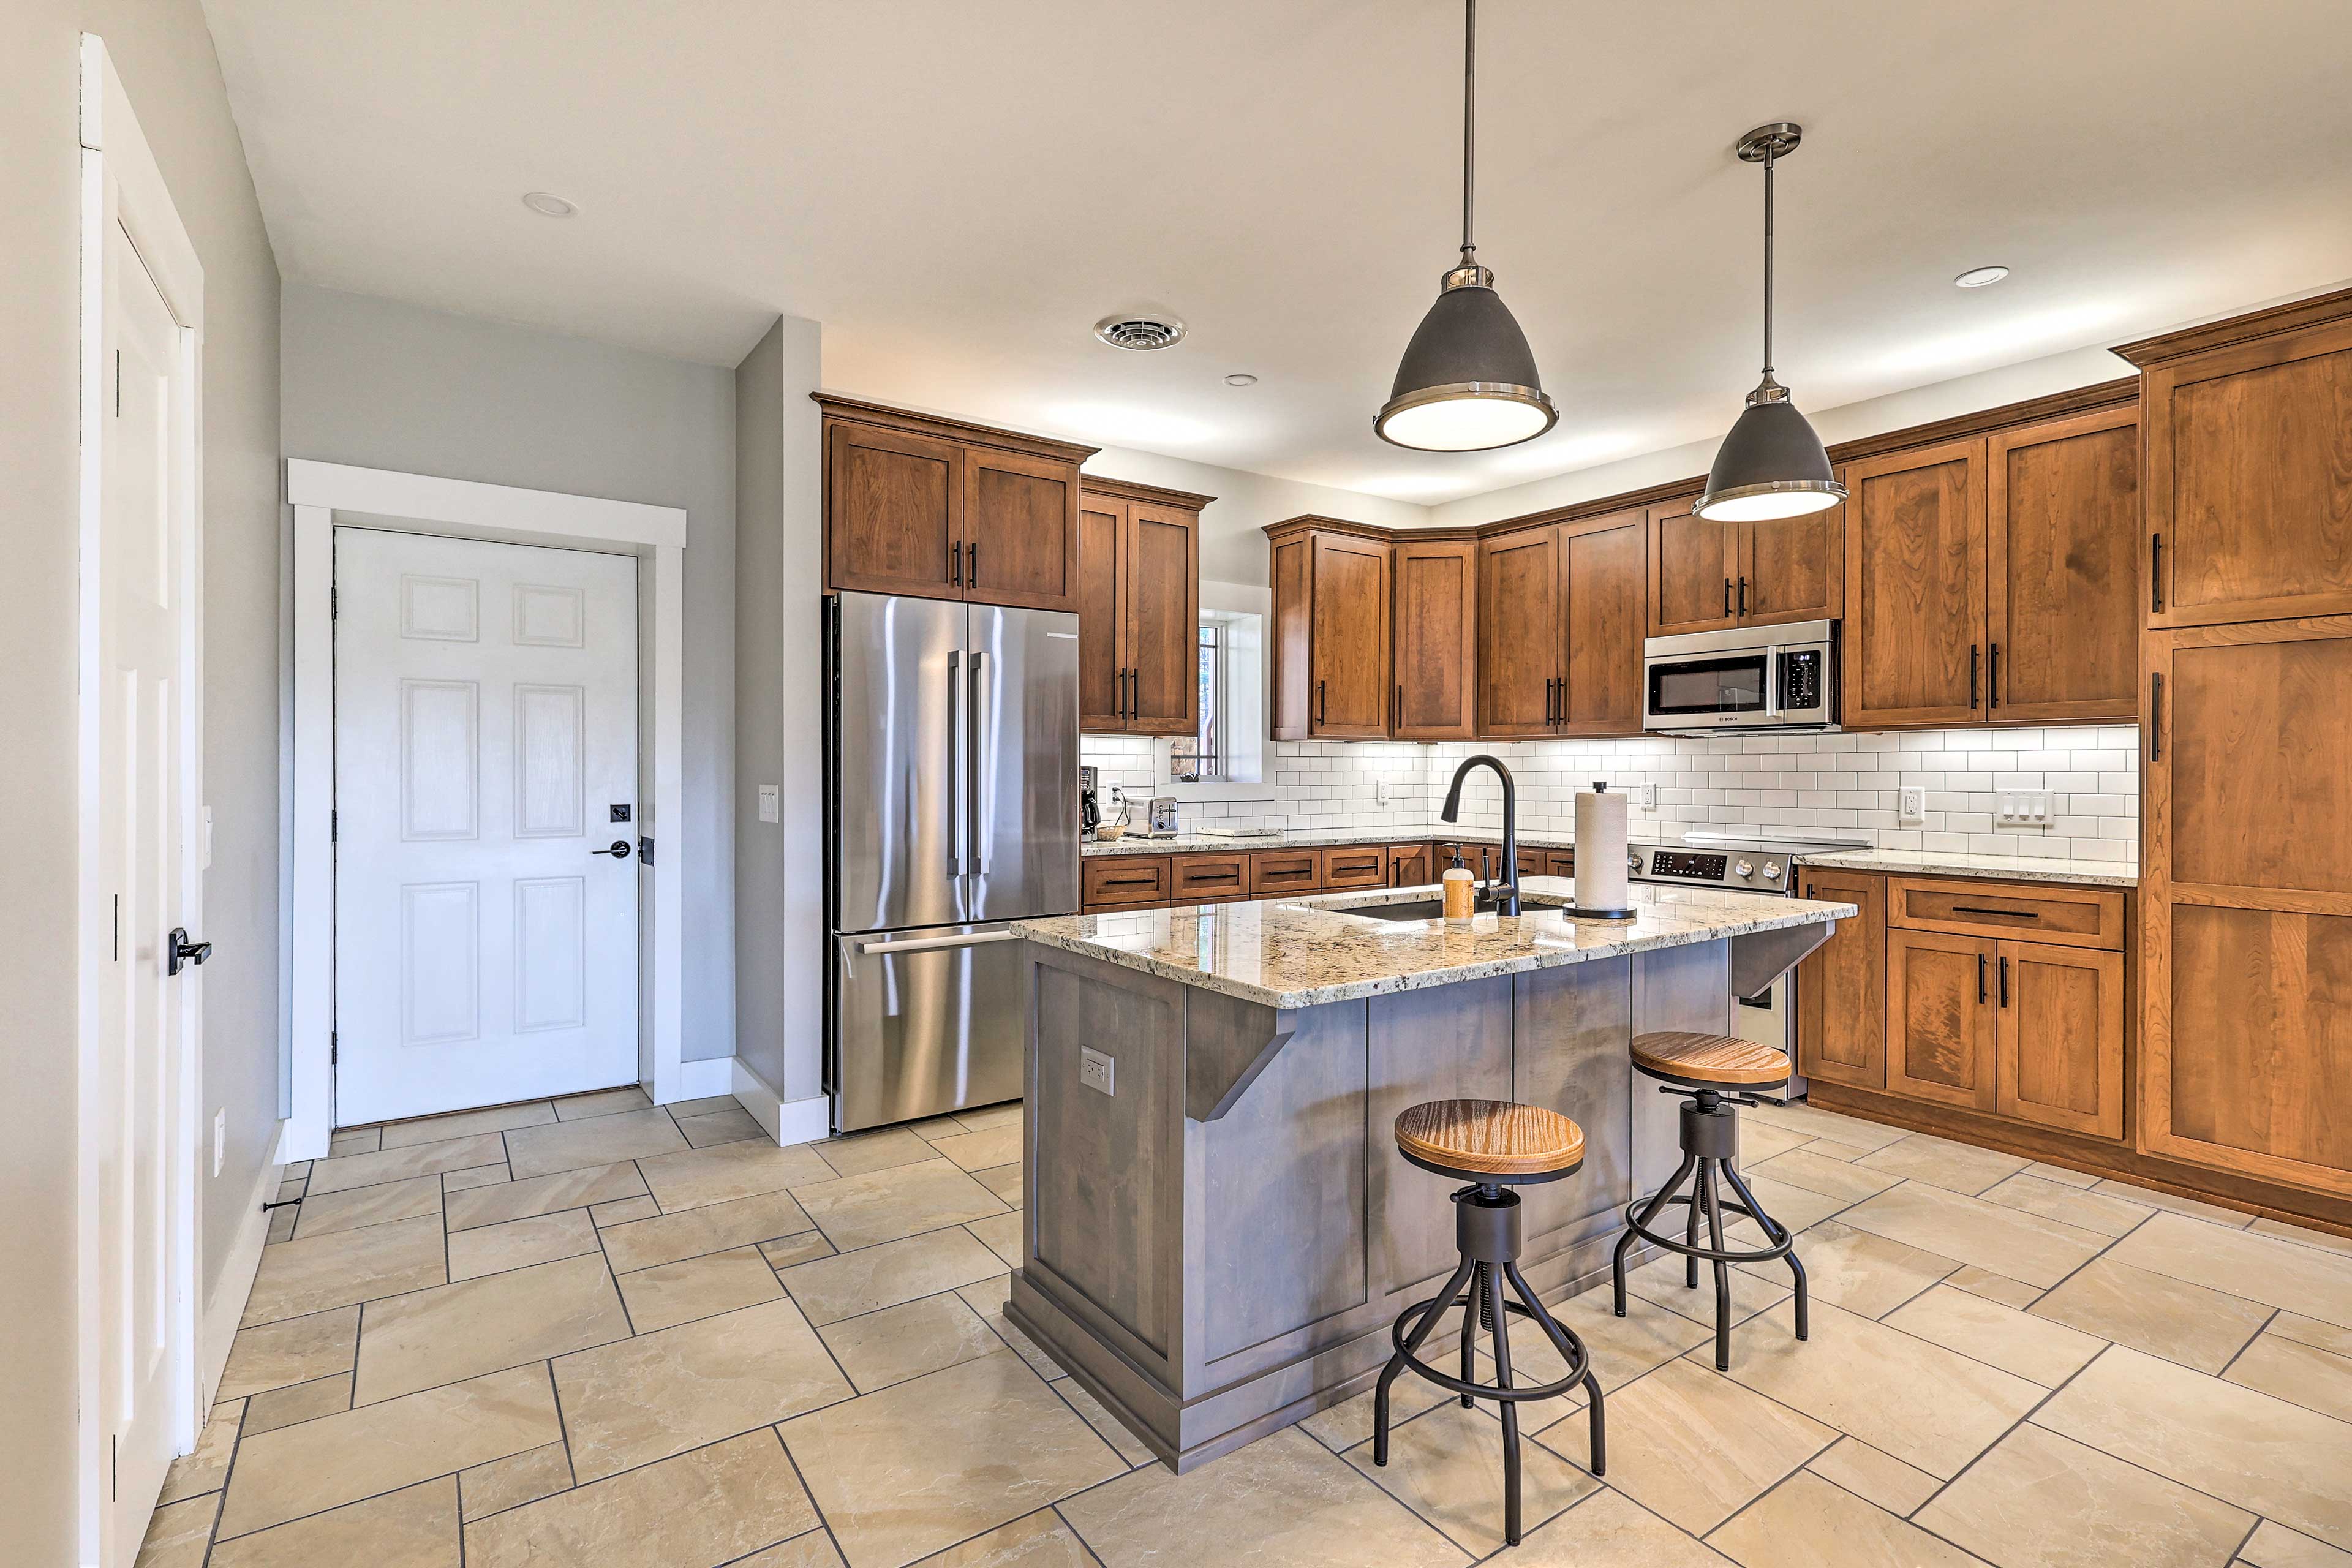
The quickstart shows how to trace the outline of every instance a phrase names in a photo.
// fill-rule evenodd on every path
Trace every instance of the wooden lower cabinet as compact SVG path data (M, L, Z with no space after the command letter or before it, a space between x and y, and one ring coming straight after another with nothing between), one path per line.
M1313 848L1257 852L1251 855L1250 896L1259 899L1321 890L1322 887L1323 851Z
M1426 842L1390 845L1388 851L1389 872L1386 885L1392 887L1417 887L1435 882L1439 874L1435 866L1433 845Z
M1798 1071L1809 1079L1876 1090L1886 1088L1886 878L1876 873L1809 868L1802 873L1801 890L1805 898L1853 903L1862 911L1859 917L1839 922L1831 939L1800 963L1796 984Z
M2071 946L2005 942L1997 944L1995 1110L2002 1116L2107 1139L2123 1136L2126 1010L2124 954Z
M1098 910L1162 905L1169 901L1171 875L1170 856L1118 855L1081 861L1081 908L1088 913Z
M1245 898L1248 891L1248 855L1239 852L1182 855L1172 857L1171 901L1177 903L1213 901Z
M1328 891L1389 886L1389 850L1385 845L1332 847L1320 850L1322 866L1320 886Z
M1893 1093L1990 1112L1996 1109L1995 1012L1992 987L1995 942L1986 939L1921 931L1893 930L1887 937L1886 1036L1886 1088Z

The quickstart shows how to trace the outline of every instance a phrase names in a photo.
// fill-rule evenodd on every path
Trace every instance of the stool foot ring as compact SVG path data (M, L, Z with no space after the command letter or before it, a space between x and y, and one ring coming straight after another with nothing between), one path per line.
M1695 1154L1687 1151L1675 1175L1654 1194L1626 1205L1626 1226L1612 1255L1612 1304L1617 1317L1627 1315L1626 1259L1637 1239L1686 1258L1685 1289L1697 1289L1699 1263L1710 1264L1717 1291L1716 1358L1717 1371L1729 1371L1732 1313L1729 1265L1786 1260L1794 1278L1794 1336L1801 1342L1810 1338L1810 1303L1807 1276L1794 1250L1794 1233L1767 1213L1741 1176L1732 1157ZM1753 1220L1768 1240L1762 1248L1733 1248L1726 1243L1726 1214ZM1675 1205L1686 1208L1684 1234L1676 1237L1655 1227L1660 1215ZM1698 1240L1704 1222L1707 1242Z

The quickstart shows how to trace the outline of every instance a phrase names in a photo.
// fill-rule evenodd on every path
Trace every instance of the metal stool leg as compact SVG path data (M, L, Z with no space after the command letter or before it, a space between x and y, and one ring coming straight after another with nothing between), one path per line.
M1809 1290L1805 1269L1792 1247L1785 1258L1794 1277L1795 1297L1794 1314L1795 1336L1800 1342L1809 1340ZM1747 1186L1733 1163L1726 1163L1723 1173L1739 1200L1758 1219L1759 1226L1766 1232L1768 1241L1771 1239L1771 1226L1764 1223L1765 1210Z
M1408 1334L1400 1352L1390 1358L1376 1385L1374 1464L1383 1466L1388 1462L1390 1422L1390 1387L1406 1365L1405 1356L1418 1351L1447 1308L1453 1305L1475 1268L1475 1260L1465 1257L1440 1293L1428 1305L1428 1309ZM1470 1338L1465 1316L1465 1339Z
M1717 1300L1716 1353L1717 1371L1729 1370L1731 1309L1728 1265L1719 1258L1712 1261ZM1699 1187L1705 1206L1711 1247L1718 1253L1726 1249L1716 1171L1722 1162L1709 1159L1701 1161ZM1692 1211L1695 1222L1699 1209L1695 1204ZM1697 1260L1692 1259L1694 1274Z
M1503 1265L1505 1276L1528 1310L1528 1314L1543 1331L1565 1365L1573 1366L1580 1357L1587 1363L1581 1383L1588 1394L1591 1439L1591 1471L1596 1478L1605 1473L1605 1430L1601 1393L1589 1359L1580 1350L1573 1347L1566 1331L1551 1317L1513 1262Z
M1506 1537L1508 1543L1516 1546L1521 1540L1522 1493L1520 1447L1516 1400L1501 1400L1500 1414L1504 1442ZM1508 1341L1508 1314L1504 1302L1500 1278L1492 1268L1481 1268L1482 1281L1486 1288L1482 1302L1483 1312L1491 1317L1493 1352L1496 1365L1496 1386L1507 1389L1513 1387Z
M1686 1152L1675 1175L1653 1196L1638 1216L1637 1225L1644 1228L1654 1222L1695 1168L1696 1159ZM1612 1258L1613 1313L1622 1319L1627 1315L1626 1255L1636 1238L1634 1228L1629 1226L1617 1244Z

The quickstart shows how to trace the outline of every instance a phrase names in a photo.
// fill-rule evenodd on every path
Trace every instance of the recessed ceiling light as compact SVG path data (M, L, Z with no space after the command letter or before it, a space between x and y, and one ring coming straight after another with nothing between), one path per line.
M1108 316L1097 322L1093 331L1097 338L1114 347L1140 352L1160 350L1172 347L1185 336L1186 325L1171 316L1123 312Z
M1245 373L1236 373L1226 375L1223 379L1226 385L1238 388L1246 387L1255 384L1259 379L1255 374Z
M1994 284L2010 276L2010 268L2000 265L1991 265L1963 271L1953 279L1955 286L1963 289L1978 289Z
M571 216L578 211L577 205L551 192L533 191L522 195L522 203L533 211L546 216L560 218Z

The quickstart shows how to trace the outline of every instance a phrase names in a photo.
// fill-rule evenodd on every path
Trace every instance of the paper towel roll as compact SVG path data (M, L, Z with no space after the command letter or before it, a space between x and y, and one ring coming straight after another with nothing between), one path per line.
M1575 803L1575 895L1578 910L1589 912L1617 911L1629 908L1627 795L1605 793L1605 785L1596 783L1594 793L1578 795Z

